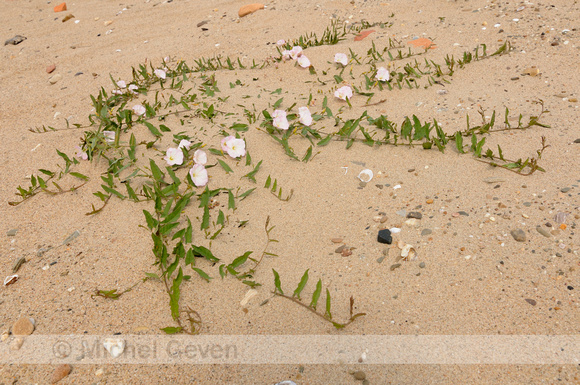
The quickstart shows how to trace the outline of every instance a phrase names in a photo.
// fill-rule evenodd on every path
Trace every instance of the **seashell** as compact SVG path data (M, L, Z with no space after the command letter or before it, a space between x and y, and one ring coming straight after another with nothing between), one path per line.
M8 276L4 279L4 286L7 286L14 283L18 280L19 276L16 274Z
M250 289L245 295L243 299L240 301L240 305L243 307L245 307L254 296L258 294L258 291L254 289Z
M368 169L364 169L359 173L358 178L360 180L363 182L367 183L371 181L373 177L373 173L372 170Z
M414 248L409 244L405 244L401 251L401 256L403 260L407 261L411 260L415 260L417 256L417 254Z
M400 233L401 231L401 229L396 227L391 228L389 229L392 235L393 234Z
M566 221L566 217L567 219L568 214L563 212L558 212L555 216L554 218L555 222L559 224L564 224Z
M117 358L118 357L123 353L125 346L125 342L123 339L119 338L106 338L103 344L106 350L110 353L113 358Z

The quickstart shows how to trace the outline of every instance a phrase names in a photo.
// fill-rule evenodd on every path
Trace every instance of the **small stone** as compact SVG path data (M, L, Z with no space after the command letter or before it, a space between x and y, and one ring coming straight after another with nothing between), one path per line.
M505 182L506 180L505 178L497 177L490 177L483 179L484 182L490 184L492 184L501 182Z
M12 229L6 232L7 236L15 236L17 234L18 230L19 229Z
M341 246L336 249L335 248L335 253L342 253L343 251L343 250L347 249L347 246L345 245L343 245Z
M532 299L525 299L526 302L533 306L536 306L537 302L536 300Z
M563 188L560 190L562 193L566 193L570 191L571 189L570 187L567 187Z
M510 80L515 81L519 80L519 77L511 77Z
M12 329L12 334L16 336L24 336L31 335L35 329L34 325L29 318L23 317L18 320L13 324Z
M422 261L419 265L420 268L425 268L426 266L427 265L423 262Z
M430 229L423 229L421 233L422 236L424 236L432 234L432 230Z
M575 140L574 139L574 143L579 143L580 145L580 138L579 138Z
M19 338L15 338L10 345L10 349L13 350L19 350L22 346L24 342L24 338L22 337L17 337Z
M73 14L68 14L63 18L62 22L65 22L75 17L74 16Z
M95 374L96 376L100 376L104 374L104 370L101 368L97 370L96 369Z
M252 3L254 4L249 4L244 6L239 9L238 15L240 18L265 8L264 4L256 3Z
M531 206L531 202L525 202L522 204L526 207L530 207Z
M27 38L21 35L17 35L5 41L4 45L15 45L19 44L25 40L27 39Z
M46 72L50 74L51 73L56 69L56 65L54 64L52 64L46 67Z
M0 341L2 342L6 341L9 337L9 331L5 330L5 332L4 330L0 336Z
M377 263L379 263L379 264L383 262L385 258L385 256L382 256L377 259Z
M330 240L334 243L342 243L343 241L343 239L341 238L333 238Z
M206 24L209 23L209 20L204 20L202 21L198 23L197 22L197 27L201 27Z
M576 98L569 98L568 101L574 103L578 102L578 99Z
M385 229L378 231L378 237L377 239L379 243L390 244L392 243L392 238L390 230L386 229Z
M422 214L418 212L409 212L406 217L409 218L422 219Z
M411 219L407 219L404 223L405 223L405 225L412 227L419 227L420 225L420 223L418 219L412 218Z
M526 68L523 73L523 75L528 75L534 77L540 74L540 73L539 69L533 66L533 67Z
M49 78L49 83L53 85L55 84L62 79L62 75L61 74L57 74L52 76Z
M362 381L366 379L366 375L364 371L357 371L353 373L354 378L357 380Z
M551 234L546 230L542 227L541 226L537 226L536 229L539 233L545 237L550 238L551 236Z
M390 270L393 271L401 266L401 264L399 263L395 263L397 264L394 264L390 266Z
M344 257L348 257L348 256L352 255L352 253L351 248L346 248L342 250L340 254Z
M58 12L66 11L67 9L66 3L64 2L54 7L54 11L55 13Z
M525 242L526 240L526 235L524 231L520 229L515 229L517 230L511 230L510 233L515 240L519 242Z
M406 217L406 211L405 209L401 209L403 210L396 211L396 214L402 217Z
M72 367L68 364L62 364L57 367L53 373L51 379L51 383L54 384L58 382L70 374Z
M435 201L432 199L427 199L426 202L427 204L431 204Z
M463 211L459 211L458 213L463 216L469 216L469 214L467 212Z
M108 20L103 23L104 26L108 26L112 24L114 22L110 20Z

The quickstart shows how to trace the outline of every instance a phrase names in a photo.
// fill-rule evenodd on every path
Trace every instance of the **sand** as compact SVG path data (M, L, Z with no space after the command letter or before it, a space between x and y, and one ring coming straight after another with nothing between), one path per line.
M153 205L112 199L99 215L84 215L100 202L92 193L98 190L106 162L82 162L76 169L91 180L76 192L53 196L42 193L17 206L10 206L18 185L27 186L29 176L41 168L56 170L61 161L55 148L72 156L84 130L75 129L39 134L28 130L44 125L66 129L66 121L85 125L92 108L90 96L114 89L110 79L130 81L132 68L145 63L158 67L166 56L174 63L218 55L244 58L244 63L278 57L276 41L315 31L319 36L333 19L393 23L356 42L352 33L342 42L304 50L317 72L316 76L288 61L253 70L217 71L221 95L230 97L222 106L240 112L238 105L255 106L258 115L284 96L283 109L312 97L311 111L319 111L325 94L333 111L344 108L344 119L355 119L366 109L374 117L383 114L396 123L415 114L423 121L438 120L449 134L465 128L465 115L479 125L479 108L503 122L505 107L525 122L542 110L535 101L542 100L547 111L540 120L548 126L488 135L486 146L501 145L505 155L515 159L535 156L543 135L549 145L539 163L546 171L523 176L482 163L450 146L444 153L405 146L367 146L356 142L348 151L342 141L315 149L315 156L308 164L290 159L279 144L258 128L263 116L243 135L254 164L262 160L255 191L230 214L229 224L211 244L212 252L228 263L248 250L260 253L265 244L264 222L269 215L276 242L268 250L279 257L266 257L257 270L255 279L263 285L244 311L240 303L249 288L232 278L220 279L216 267L204 260L197 264L215 278L209 284L195 276L182 286L181 304L197 311L203 320L201 335L311 335L315 336L406 335L577 335L580 318L578 303L580 172L578 113L578 3L558 0L547 3L484 1L267 1L265 9L238 19L241 1L101 2L67 3L67 11L54 13L55 1L4 2L0 18L4 40L22 34L26 41L1 47L1 93L0 256L2 277L10 275L16 259L26 257L17 282L0 289L0 331L5 332L21 317L35 318L35 335L162 335L160 328L174 326L163 284L151 280L140 284L116 301L92 296L97 289L122 291L141 281L147 272L156 272L151 240L141 211ZM72 373L59 383L201 383L272 384L289 379L299 384L356 383L350 371L363 370L369 383L578 383L578 363L560 362L542 365L441 364L429 362L403 365L289 363L276 365L115 364L111 359L103 364L72 363ZM449 78L450 83L412 90L377 91L371 102L386 101L366 108L364 96L355 95L352 110L329 93L317 95L317 78L333 80L335 52L365 54L373 42L382 48L391 37L404 43L418 37L436 41L428 58L441 63L447 54L458 57L483 42L491 53L509 39L514 49L509 54L471 63ZM274 288L273 269L280 273L283 288L290 294L307 268L311 279L303 294L307 303L319 277L332 294L334 317L339 320L348 318L348 298L355 297L355 311L367 313L342 331L282 297L260 306ZM1 383L45 383L57 366L3 361L0 371ZM253 168L224 157L235 171L229 176L214 167L209 187L252 188L252 182L239 178ZM393 239L414 245L418 256L414 261L398 261L399 248L377 243L377 231L382 228L402 227ZM194 243L209 247L196 218L201 213L194 201L187 210L194 223ZM219 148L219 125L206 123L198 138ZM269 175L293 198L281 202L262 186ZM422 212L418 227L405 225L399 210ZM374 179L364 187L356 177L364 168L374 170ZM159 163L171 141L168 137L150 154ZM58 245L77 229L81 236L40 256L37 250ZM347 258L335 253L337 236L353 250ZM292 144L301 158L310 143L294 137ZM558 212L569 213L564 231L553 218ZM527 241L516 242L509 231L523 229ZM556 233L548 238L536 231L537 225ZM0 346L5 354L18 354L8 349L12 336ZM379 224L372 219L383 211L389 220ZM166 124L178 132L179 120L171 117ZM523 73L533 66L540 71L535 77ZM227 209L227 198L221 194L218 201ZM63 77L53 85L48 80L54 75ZM45 69L54 63L56 69L49 75ZM244 86L229 88L238 78ZM496 183L485 183L486 178L502 179ZM283 94L270 94L280 87Z

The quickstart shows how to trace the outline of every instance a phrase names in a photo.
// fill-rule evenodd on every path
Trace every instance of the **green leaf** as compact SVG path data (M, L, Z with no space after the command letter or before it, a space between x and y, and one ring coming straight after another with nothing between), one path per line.
M76 172L70 172L70 176L71 175L75 177L87 181L85 180L89 180L89 179L86 175Z
M219 210L218 217L217 221L216 222L217 225L221 225L223 226L225 222L225 216L222 210Z
M309 146L309 147L304 156L302 159L302 162L308 162L310 159L312 155L312 146Z
M326 290L326 304L325 317L331 320L332 319L331 308L331 297L328 288Z
M273 108L276 109L282 104L283 100L283 98L278 99L273 105Z
M200 277L208 282L212 279L210 276L200 269L193 267L195 268L191 268L196 272L197 272Z
M228 190L228 209L236 210L235 209L235 199L234 195L231 190Z
M463 138L461 134L461 132L457 131L455 134L455 139L456 145L458 152L463 154L465 152L463 148Z
M241 194L238 198L241 200L245 199L248 196L257 188L252 188Z
M201 256L212 262L219 262L219 258L215 257L211 252L210 250L202 246L192 246L193 253L197 255L197 256Z
M152 174L154 178L157 182L163 182L164 174L156 164L153 159L150 159L150 167Z
M257 164L252 171L243 176L247 178L255 183L256 183L255 175L259 170L262 163L262 160Z
M293 296L298 297L296 298L300 299L300 294L306 285L309 279L308 274L309 269L307 269L301 279L298 286L294 292Z
M146 121L142 123L146 124L145 125L149 130L155 137L161 137L163 134L149 122Z
M218 159L218 162L221 166L226 172L227 173L233 173L233 171L227 164L227 163L220 159Z
M177 277L173 281L170 297L170 303L171 313L174 320L177 320L179 317L179 307L180 291L180 287L183 277L183 273L180 267Z
M229 128L239 132L245 132L249 130L249 126L247 124L241 123L235 123Z
M311 304L310 302L310 307L316 310L317 304L321 293L322 287L322 282L320 278L319 281L317 283L316 288L313 294Z
M160 330L161 330L167 334L171 334L170 335L179 333L181 332L183 328L181 327L167 327L165 328L160 328Z
M126 197L122 194L116 190L105 185L101 185L104 191L110 194L114 194L115 195L121 199L126 199Z
M266 180L264 187L265 188L269 188L271 184L271 176L269 175Z
M234 259L230 265L231 266L234 268L236 268L240 266L246 262L248 258L252 253L252 251L248 251L241 256L240 256Z
M206 206L204 208L203 218L202 216L202 222L200 228L202 230L209 228L210 218L209 208L210 207Z
M272 269L274 276L274 281L275 287L278 292L283 295L284 294L281 288L281 283L279 274L275 271L277 270Z
M331 140L332 138L332 134L328 134L324 139L320 140L317 144L317 146L324 146L328 144Z
M127 181L124 183L127 190L128 195L130 199L136 202L140 200L139 199L138 197L131 186L129 181Z
M157 227L158 223L159 222L155 219L153 217L147 210L143 210L143 212L146 218L147 224L149 229L153 229Z

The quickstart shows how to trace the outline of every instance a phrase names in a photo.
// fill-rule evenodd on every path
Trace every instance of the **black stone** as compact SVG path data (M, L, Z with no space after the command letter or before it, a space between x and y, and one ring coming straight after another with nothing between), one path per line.
M418 212L410 212L407 214L407 218L411 218L420 219L418 220L422 219L422 214Z
M379 243L390 244L392 243L392 238L390 230L386 229L382 229L384 230L380 230L378 234L378 239L377 239Z

